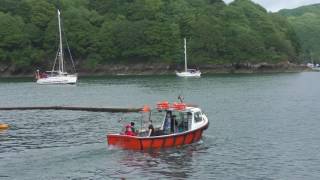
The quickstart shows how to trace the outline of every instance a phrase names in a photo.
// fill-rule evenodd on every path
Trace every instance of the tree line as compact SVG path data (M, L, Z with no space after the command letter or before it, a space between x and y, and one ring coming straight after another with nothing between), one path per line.
M305 63L320 63L320 20L319 22L320 16L320 4L313 4L315 5L310 5L288 10L282 10L278 13L286 17L294 29L300 41L302 49L302 53L300 53L300 59Z
M186 37L188 42L188 53L191 64L225 64L258 63L262 62L273 63L285 61L298 62L301 50L299 42L294 30L285 17L277 14L267 12L264 8L248 0L237 0L227 5L221 0L83 0L0 0L0 64L14 66L15 71L32 70L37 67L50 67L55 56L58 45L57 16L56 11L60 8L63 21L64 31L73 55L77 62L77 66L89 68L93 68L102 64L115 63L159 63L176 64L183 63L183 38Z

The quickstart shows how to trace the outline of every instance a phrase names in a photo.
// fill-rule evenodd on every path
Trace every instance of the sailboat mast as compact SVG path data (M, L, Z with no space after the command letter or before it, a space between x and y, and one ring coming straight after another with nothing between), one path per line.
M185 72L187 72L187 51L186 42L186 38L184 38L184 47L185 61Z
M60 41L59 45L60 53L59 70L62 72L64 72L64 65L63 54L62 39L61 27L60 12L61 11L57 10L58 12L58 16L59 32L59 37Z

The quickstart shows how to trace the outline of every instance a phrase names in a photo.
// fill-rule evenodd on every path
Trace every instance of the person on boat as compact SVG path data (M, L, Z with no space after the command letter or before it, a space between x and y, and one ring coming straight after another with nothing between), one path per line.
M175 117L174 121L175 125L174 123L174 130L175 134L177 132L179 132L178 129L178 123Z
M178 124L176 119L176 115L172 115L172 124L173 122L171 129L171 133L174 133L178 131L177 126Z
M151 123L148 128L149 130L148 136L151 137L149 136L154 136L155 135L155 131L153 126Z
M184 130L184 122L182 120L178 126L178 132L183 132Z
M40 79L40 72L38 68L35 73L35 78L36 80Z
M171 113L170 115L168 111L168 114L166 116L163 128L163 133L167 135L168 134L170 134L171 130L170 131L171 125Z
M135 123L133 122L130 123L132 132L136 133L135 126L134 128Z
M135 134L132 130L132 126L129 124L125 126L125 133L123 134L130 136L135 136Z
M44 72L43 72L41 73L40 74L40 78L47 78L48 76L49 75Z

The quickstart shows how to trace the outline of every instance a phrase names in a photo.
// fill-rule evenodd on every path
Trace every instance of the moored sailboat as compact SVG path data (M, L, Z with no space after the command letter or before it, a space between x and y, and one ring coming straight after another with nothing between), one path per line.
M184 72L176 72L176 75L180 77L200 77L201 75L201 74L200 70L192 69L188 69L187 64L187 51L186 42L186 38L184 38L184 50L185 64L185 68Z
M61 11L57 10L58 19L59 31L59 49L56 57L51 71L47 71L41 74L39 70L37 70L36 75L37 83L40 84L76 84L77 80L77 75L76 73L72 74L70 74L65 70L64 61L63 45L62 40L61 21L60 16L60 12ZM74 64L71 54L70 55L70 59L71 59L74 71L75 71ZM58 68L56 71L55 69L57 58L58 60Z

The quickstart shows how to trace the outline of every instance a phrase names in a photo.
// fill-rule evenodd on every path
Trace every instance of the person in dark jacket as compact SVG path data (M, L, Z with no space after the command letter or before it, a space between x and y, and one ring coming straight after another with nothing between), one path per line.
M155 131L153 126L151 123L148 128L149 130L148 136L151 137L149 136L154 136L155 135Z

